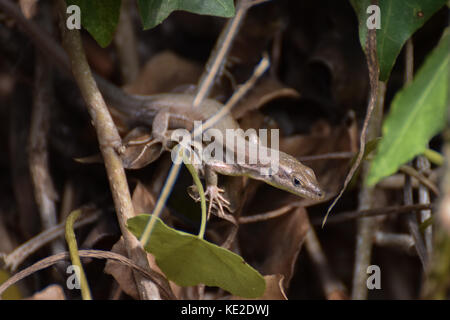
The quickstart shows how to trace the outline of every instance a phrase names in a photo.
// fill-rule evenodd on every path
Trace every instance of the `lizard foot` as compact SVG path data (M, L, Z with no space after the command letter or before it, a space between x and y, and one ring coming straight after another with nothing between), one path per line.
M224 210L231 211L230 206L229 208L230 203L222 194L224 190L216 186L211 185L207 187L205 192L205 196L209 201L209 205L208 209L207 218L209 220L211 212L220 218L224 219L236 225L237 222L233 215L226 213ZM198 202L201 200L197 190L196 186L191 186L188 190L188 192L193 199Z

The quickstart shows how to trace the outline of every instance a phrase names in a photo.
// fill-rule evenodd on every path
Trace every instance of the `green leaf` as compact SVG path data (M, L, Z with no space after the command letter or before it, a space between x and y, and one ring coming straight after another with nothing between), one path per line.
M380 69L380 80L385 81L388 79L392 68L404 44L413 34L417 30L438 10L445 5L447 0L379 0L379 5L381 13L381 29L377 29L377 51ZM371 2L370 0L350 0L351 3L358 17L360 40L363 48L365 48L367 29L366 22L370 15L366 12Z
M235 295L247 298L256 298L262 295L265 289L265 280L259 273L244 261L242 257L230 251L208 242L194 235L173 229L164 224L160 219L156 217L156 222L145 250L153 254L159 267L169 279L181 286L193 286L201 283L210 286L217 286ZM129 230L139 239L151 215L143 214L127 220Z
M397 171L399 166L411 160L417 155L422 153L427 149L427 144L432 137L442 130L445 124L445 120L448 104L450 45L450 29L447 28L439 44L428 57L411 84L397 93L393 100L390 112L384 122L382 130L383 135L377 154L372 162L366 183L371 186L377 183L380 179Z
M66 0L68 5L76 5L80 7L81 13L81 24L92 36L99 44L100 46L105 47L109 45L113 38L119 19L121 3L121 0Z
M143 23L144 29L149 29L158 25L170 15L174 10L181 10L203 15L210 15L224 17L230 17L234 16L235 12L234 4L233 0L139 0L138 2L140 14Z

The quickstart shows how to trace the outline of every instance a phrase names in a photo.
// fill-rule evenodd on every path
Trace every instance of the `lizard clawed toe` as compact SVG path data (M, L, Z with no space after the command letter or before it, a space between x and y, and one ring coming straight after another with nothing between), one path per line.
M229 208L230 203L222 194L224 190L216 186L210 185L212 186L207 186L205 193L205 197L207 197L209 201L207 216L208 220L209 220L211 212L212 212L220 218L224 219L234 224L237 224L236 220L233 215L226 213L224 210L231 211L230 206ZM197 191L195 186L191 186L189 192L190 196L196 201L201 201ZM212 210L214 207L214 211Z

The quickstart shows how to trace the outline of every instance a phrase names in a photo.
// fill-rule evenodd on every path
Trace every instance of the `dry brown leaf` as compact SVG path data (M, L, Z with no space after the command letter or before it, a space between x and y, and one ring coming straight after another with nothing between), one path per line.
M131 297L136 300L140 299L139 295L134 278L132 270L130 268L112 260L108 260L105 265L104 272L111 275L116 280L120 287L125 293ZM112 247L111 251L122 255L127 256L126 248L124 247L123 240L122 236L119 241Z
M175 88L186 85L196 84L202 72L201 66L177 55L169 51L164 51L153 56L146 64L137 78L132 84L128 85L124 88L127 92L135 94L148 95L173 91Z
M284 287L288 287L293 274L296 261L310 226L308 217L306 211L303 207L299 207L292 212L279 217L275 219L271 219L263 222L241 225L239 242L244 256L249 263L254 266L263 274L280 274L284 276Z
M140 169L157 160L161 155L163 151L162 145L161 143L151 139L151 133L149 128L141 127L136 127L127 134L123 140L123 144L127 147L123 154L120 155L125 169Z
M60 285L54 284L48 286L42 290L25 299L26 300L66 300L66 298L63 289Z
M145 185L138 181L132 195L132 201L135 214L146 213L150 213L152 212L156 202L154 195L145 187Z
M236 296L232 296L229 300L287 300L287 297L284 291L283 283L284 279L284 276L280 274L276 274L272 275L268 275L264 276L266 284L266 288L264 294L256 299L248 299Z

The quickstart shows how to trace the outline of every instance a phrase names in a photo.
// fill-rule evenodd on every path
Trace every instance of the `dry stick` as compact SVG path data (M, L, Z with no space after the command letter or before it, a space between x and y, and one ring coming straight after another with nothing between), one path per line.
M366 139L369 140L375 139L379 134L383 110L385 91L386 87L384 83L379 83L379 69L377 57L376 43L376 29L368 30L366 46L366 54L369 72L370 86L370 95L368 109L364 123L360 139L360 148L358 157L345 181L343 189L337 199L341 196L344 190L354 173L357 169L363 157ZM358 221L358 226L354 270L352 285L352 299L359 300L367 299L367 288L366 284L367 276L367 268L370 264L374 235L378 226L378 218L363 218ZM373 208L375 187L363 187L359 195L359 202L358 209L363 210ZM364 181L369 169L369 165L364 162L362 170L362 181ZM375 5L377 1L371 1ZM373 111L375 116L371 117ZM332 206L337 202L335 201Z
M400 234L390 233L378 231L376 232L374 240L377 245L382 246L390 247L399 248L409 253L415 242L412 236L408 234Z
M433 243L432 242L433 238L432 225L429 226L424 229L424 235L425 243L428 255L431 256L433 247ZM419 156L416 163L418 168L419 172L424 175L429 173L430 169L430 163L428 159L423 156ZM430 194L428 189L425 185L421 184L419 186L419 203L424 204L429 204L431 200L430 199ZM432 217L431 210L420 210L420 222L422 223Z
M332 153L328 153L315 155L306 156L302 156L297 159L300 161L315 161L319 160L340 159L347 159L351 158L356 154L353 152L336 152Z
M364 154L367 137L367 133L373 111L376 105L376 101L378 93L378 87L379 69L376 45L376 29L372 29L367 32L366 46L365 50L369 72L370 86L370 96L368 105L366 115L360 137L360 149L357 158L346 177L344 184L340 192L328 209L323 221L322 227L324 226L328 216L331 211L344 192L358 168L363 158ZM377 4L379 0L372 0L372 4ZM372 137L376 139L376 136Z
M222 68L230 48L233 40L236 35L250 5L248 0L240 0L237 5L237 11L235 17L230 19L219 37L207 63L204 71L199 81L198 89L193 102L193 108L198 107L204 100L214 84L214 80ZM169 172L169 174L152 213L152 217L147 224L143 232L140 240L141 244L145 246L149 239L157 217L159 217L164 207L181 168L181 160L177 152L177 156ZM220 116L226 114L219 110ZM206 131L206 122L203 126ZM222 109L225 109L225 105Z
M239 217L238 222L240 224L244 224L258 222L268 220L285 214L292 210L295 206L291 204L287 205L286 205L274 210L260 214L251 215L247 216Z
M415 247L424 269L426 269L427 262L428 260L428 256L423 239L420 233L415 210L407 217L409 231L414 240ZM414 49L411 37L406 43L405 60L406 65L405 68L405 86L409 85L413 80L413 76L414 58L413 51ZM411 182L411 172L417 172L413 168L403 165L402 172L408 167L409 175L405 176L404 197L404 203L407 205L411 205L414 203L413 198L413 190ZM438 193L437 187L433 189Z
M55 239L59 238L64 234L65 222L63 222L53 227L45 230L16 248L10 253L4 256L3 260L5 267L14 272L21 263L25 260L32 254L42 247ZM83 215L79 220L75 222L74 228L78 228L96 221L99 216L101 212L100 211L96 211L89 214L84 213Z
M130 259L117 253L99 250L79 250L79 256L85 258L107 259L115 261L131 268L142 276L147 278L157 285L165 299L176 299L167 282L167 280L158 273L152 270L148 270L143 268ZM38 271L49 267L61 261L67 260L70 256L68 252L63 252L43 259L12 276L0 286L0 297L11 286L28 276Z
M434 208L432 204L414 204L416 205L394 206L390 206L386 207L363 210L350 211L341 213L338 214L329 218L327 222L329 224L346 222L366 217L371 217L385 215L393 215L409 213L414 210L419 210L430 209ZM311 221L313 225L317 225L321 224L321 219L316 219Z
M379 221L379 217L367 217L359 219L357 228L355 261L352 288L352 299L357 300L362 300L367 299L367 287L366 283L367 277L367 268L370 264L374 236L378 228ZM386 87L385 83L380 82L377 97L376 105L372 119L368 129L367 137L372 140L378 136L381 125ZM374 205L375 187L370 187L364 186L359 195L359 199L358 210L364 210L371 209ZM362 182L366 178L369 168L370 163L364 163L362 169Z
M130 11L132 7L132 1L128 0L124 0L121 5L119 21L114 37L114 42L116 49L119 62L119 66L122 78L125 84L131 83L137 76L139 72L139 57L137 49L136 39L133 27L133 23L131 13Z
M74 77L85 101L92 120L96 130L100 148L103 157L121 231L123 236L128 256L139 265L150 271L146 253L137 240L128 230L126 224L128 219L134 216L134 212L129 191L125 173L120 156L116 152L121 145L121 140L110 114L94 79L87 61L81 41L80 35L78 30L69 30L65 27L66 15L66 4L64 0L58 0L59 6L60 22L63 44L70 58ZM134 273L139 294L141 299L160 298L157 287L138 273Z
M417 252L422 264L423 268L426 269L428 258L425 246L419 228L414 210L407 218L409 231L414 240L414 244ZM411 183L411 179L410 175L405 177L404 198L404 203L407 205L412 205L413 203L412 187Z
M313 262L317 269L317 273L319 277L327 299L331 300L340 299L345 299L346 297L344 286L335 276L331 270L328 263L327 259L322 249L319 241L312 225L306 236L305 243L308 254Z
M205 66L205 70L200 78L196 95L193 102L194 107L199 106L204 99L208 96L214 84L214 80L222 71L228 54L234 39L237 34L249 8L253 5L250 0L238 0L236 7L236 13L234 17L227 22L219 37L216 42L215 46Z
M58 199L58 195L56 191L50 174L48 154L48 139L50 116L50 109L52 98L52 78L47 63L42 55L38 54L36 57L34 87L34 97L29 140L29 164L30 172L33 184L34 194L39 210L42 226L44 230L51 229L58 223L56 205ZM66 250L62 241L54 241L51 246L53 254Z
M421 184L425 186L432 191L435 195L439 196L439 190L437 186L429 179L420 173L415 169L412 167L408 165L402 165L399 170L404 173L417 179Z

